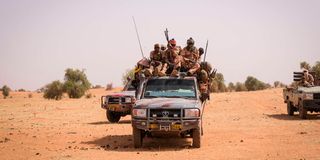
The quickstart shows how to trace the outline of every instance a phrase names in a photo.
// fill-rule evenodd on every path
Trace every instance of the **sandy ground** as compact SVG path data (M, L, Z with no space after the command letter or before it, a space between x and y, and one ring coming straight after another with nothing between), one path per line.
M144 143L144 147L140 149L133 148L131 133L132 131L129 116L122 118L119 124L111 124L106 121L104 110L100 108L100 96L107 93L102 89L90 90L95 97L88 99L84 98L75 100L66 98L60 101L44 100L41 94L33 93L33 98L28 98L28 92L20 93L12 93L12 98L0 99L0 159L110 159L114 160L133 159L203 159L320 159L320 114L309 115L307 120L300 120L297 115L290 117L286 115L286 107L282 99L282 89L274 89L254 92L226 93L212 94L213 100L210 101L205 109L204 122L204 135L202 139L202 147L198 149L191 148L191 139L169 139L159 138L153 139L147 138Z

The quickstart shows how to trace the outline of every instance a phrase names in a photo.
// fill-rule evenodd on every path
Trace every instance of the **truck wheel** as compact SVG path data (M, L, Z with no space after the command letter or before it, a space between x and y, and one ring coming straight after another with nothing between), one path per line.
M302 103L300 100L299 104L298 108L299 106L299 117L302 119L306 119L307 113L307 112L306 108L304 108Z
M134 127L133 128L133 137L134 147L136 148L140 148L142 146L143 140L143 135L141 130Z
M287 102L287 112L289 116L295 115L294 114L294 109L291 102Z
M109 122L114 123L120 122L119 121L121 117L121 115L115 113L115 112L108 110L107 109L106 114L107 118Z
M193 141L192 144L193 142L192 146L196 148L200 148L201 146L201 129L199 128L195 129L193 129L192 134Z

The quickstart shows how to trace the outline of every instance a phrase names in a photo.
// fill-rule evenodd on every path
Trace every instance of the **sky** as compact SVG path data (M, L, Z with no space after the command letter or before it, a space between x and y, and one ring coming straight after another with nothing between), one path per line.
M135 17L143 49L144 55L148 56L155 43L166 44L164 30L168 28L170 38L175 38L180 46L184 47L188 38L193 37L196 47L205 47L206 40L209 40L207 59L219 72L223 73L226 82L244 82L247 76L253 76L264 82L272 83L277 80L289 84L292 80L292 72L299 70L300 61L306 61L313 65L316 61L320 61L320 0L314 0L198 0L134 0L35 0L0 0L0 86L7 85L13 89L23 88L29 90L35 90L55 80L63 80L65 69L70 68L84 69L90 82L94 85L105 85L112 82L116 86L120 86L122 75L126 70L134 67L137 61L142 58L134 27L132 16Z

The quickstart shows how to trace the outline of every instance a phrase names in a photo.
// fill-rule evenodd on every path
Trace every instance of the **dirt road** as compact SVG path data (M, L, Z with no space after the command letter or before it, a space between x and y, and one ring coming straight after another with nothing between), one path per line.
M202 147L198 149L191 148L190 139L146 139L142 149L135 149L132 144L130 116L123 118L119 124L111 124L106 121L104 110L100 108L99 97L107 92L102 89L90 90L96 96L88 100L84 98L76 100L66 98L60 101L44 100L40 94L33 93L33 97L28 99L28 93L12 93L12 98L0 99L0 159L102 159L122 160L127 159L198 159L253 159L320 159L320 114L311 114L307 120L300 120L297 115L290 117L286 115L286 108L281 96L281 89L275 89L253 92L227 93L212 94L213 99L208 104L205 109L204 126L204 135L202 139Z

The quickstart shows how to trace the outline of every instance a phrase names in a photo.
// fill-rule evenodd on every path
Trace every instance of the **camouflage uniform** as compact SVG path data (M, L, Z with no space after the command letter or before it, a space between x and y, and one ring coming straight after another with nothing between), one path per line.
M312 75L310 74L309 74L308 70L304 70L303 73L303 84L306 86L313 86L314 84L314 79Z
M150 52L150 58L151 62L150 64L150 68L145 71L149 72L147 73L154 76L164 76L167 68L167 64L163 64L164 52L160 50L160 46L159 44L155 44L154 46L154 50Z
M200 69L199 58L200 58L198 49L194 46L194 42L192 38L189 38L187 41L187 46L181 51L182 61L181 60L183 70L187 71L188 75L193 75Z
M172 38L169 42L168 47L165 53L165 55L164 62L169 66L171 73L170 75L173 76L178 76L179 71L181 67L181 56L180 58L181 47L177 46L176 45L176 41L173 39Z

